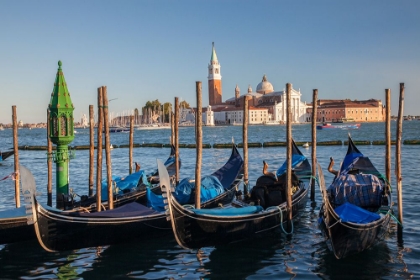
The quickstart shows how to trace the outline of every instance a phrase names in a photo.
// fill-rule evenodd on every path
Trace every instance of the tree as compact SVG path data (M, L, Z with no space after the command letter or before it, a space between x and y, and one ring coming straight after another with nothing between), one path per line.
M180 102L180 108L188 108L186 109L191 108L189 104L189 103L184 100L185 101Z

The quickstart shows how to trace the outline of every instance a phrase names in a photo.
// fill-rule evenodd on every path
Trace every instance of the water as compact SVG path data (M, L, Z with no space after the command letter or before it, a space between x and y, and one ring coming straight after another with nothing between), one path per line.
M309 202L292 235L290 239L277 233L267 236L216 248L203 248L199 250L184 250L179 247L172 236L160 239L140 240L134 243L108 246L56 253L45 252L36 241L31 241L0 246L0 279L124 279L128 278L147 279L281 279L410 279L420 276L419 222L416 205L420 199L420 187L416 176L419 172L420 146L403 145L402 152L404 235L404 246L397 245L396 223L392 222L391 229L385 241L373 248L362 253L339 261L329 252L317 227L317 217L321 201L321 196L317 187L315 205ZM262 171L262 161L266 159L272 172L283 162L286 154L286 147L249 148L249 165L250 183L253 184ZM44 194L39 199L45 203L47 179L46 152L19 150L19 162L30 169L35 177L38 190ZM88 150L76 150L76 158L70 162L70 186L77 194L88 194ZM203 143L230 143L233 137L236 143L242 142L242 128L238 126L225 127L204 127L203 132ZM249 142L285 141L285 126L249 126ZM169 154L169 148L134 148L133 159L141 164L143 169L150 171L156 168L156 157L164 161ZM203 149L203 175L208 174L222 165L230 155L230 149ZM331 155L335 158L337 168L346 151L346 146L317 146L317 157L324 171L328 183L333 177L325 171ZM359 130L350 130L353 140L384 140L384 123L363 124ZM46 129L22 129L18 131L19 145L46 145ZM135 131L134 143L169 143L170 130ZM128 173L128 148L119 148L112 150L112 174L123 175ZM358 146L362 153L370 157L378 169L384 173L385 146ZM0 181L0 209L14 208L14 181ZM195 149L180 149L182 162L181 177L194 176ZM348 130L317 130L318 141L347 140ZM403 139L420 139L420 121L405 121L403 128ZM311 140L311 125L293 125L293 136L296 141L306 142ZM0 147L4 150L13 146L12 130L0 131ZM182 127L180 131L180 143L194 143L194 127ZM72 146L89 144L89 130L79 129ZM0 164L0 179L13 172L13 156ZM111 134L111 144L116 145L129 144L129 133ZM395 177L392 177L393 201L397 202ZM392 147L392 169L395 161L395 147ZM301 148L302 152L310 158L310 149ZM394 139L395 125L393 121L392 130Z

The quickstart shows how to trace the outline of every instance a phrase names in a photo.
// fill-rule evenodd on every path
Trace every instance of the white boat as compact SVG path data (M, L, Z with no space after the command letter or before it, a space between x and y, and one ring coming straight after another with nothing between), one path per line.
M168 125L160 124L152 124L148 125L143 125L137 126L137 130L146 130L163 129L168 129L172 128Z
M278 125L281 123L278 121L267 121L262 124L266 125Z

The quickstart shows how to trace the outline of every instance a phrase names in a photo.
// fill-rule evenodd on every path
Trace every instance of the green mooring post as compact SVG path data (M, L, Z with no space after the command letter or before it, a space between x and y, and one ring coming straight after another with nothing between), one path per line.
M57 208L62 209L65 207L65 199L69 192L69 186L68 169L69 163L72 153L68 150L68 146L74 139L74 123L73 114L74 108L61 67L63 62L58 61L58 68L49 106L50 115L49 116L49 132L48 134L52 142L57 146L55 152L53 152L52 157L56 165L56 204Z

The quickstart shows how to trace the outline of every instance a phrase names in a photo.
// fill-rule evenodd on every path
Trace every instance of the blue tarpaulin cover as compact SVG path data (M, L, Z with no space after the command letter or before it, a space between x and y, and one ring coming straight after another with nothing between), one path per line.
M124 190L129 189L136 188L139 181L143 176L144 172L145 171L141 170L139 171L124 177L118 176L112 176L113 186L114 190L112 191L115 193L122 193ZM103 180L102 181L101 187L102 185L101 194L101 199L102 201L106 201L108 200L107 179ZM114 181L116 184L116 188L115 190Z
M346 202L354 204L361 207L376 207L381 205L381 199L383 188L381 183L377 176L370 174L346 174L340 176L334 180L328 190L336 205L340 205Z
M297 154L293 154L292 157L292 169L299 165L301 163L306 160L306 157L302 155ZM286 172L287 168L287 159L283 164L277 171L276 173L277 177L281 177L279 176Z
M376 220L380 219L380 215L366 210L353 204L347 202L334 209L336 210L334 211L339 215L341 220L344 222L350 222L362 224L369 223Z
M200 199L201 203L205 202L225 192L224 188L218 179L214 176L204 176L201 181L201 197ZM175 191L173 195L180 204L192 203L194 198L191 198L192 191L195 187L195 183L192 179L185 178L176 186ZM148 187L147 189L147 196L148 206L158 211L164 211L163 199L162 195L157 195L152 192Z

